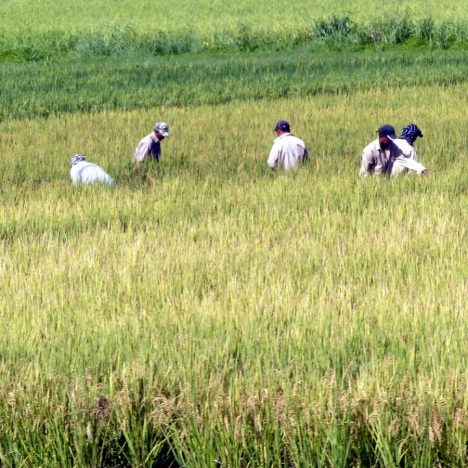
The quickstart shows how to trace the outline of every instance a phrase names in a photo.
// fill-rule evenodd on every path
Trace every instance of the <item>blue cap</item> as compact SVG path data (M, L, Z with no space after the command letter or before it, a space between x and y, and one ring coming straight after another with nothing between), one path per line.
M290 132L290 125L288 121L284 120L279 120L276 125L273 131L280 130L284 132Z
M396 134L395 129L392 125L386 124L384 125L382 125L377 131L379 134L379 136L388 136L394 138L396 138Z

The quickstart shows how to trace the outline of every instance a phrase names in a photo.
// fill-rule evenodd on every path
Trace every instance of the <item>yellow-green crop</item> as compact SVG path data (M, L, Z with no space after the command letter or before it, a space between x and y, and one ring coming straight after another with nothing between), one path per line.
M0 226L0 458L5 465L45 466L174 463L189 466L330 466L463 465L466 456L467 418L467 240L466 113L461 103L468 92L466 82L452 87L434 86L370 90L330 96L239 102L213 106L152 108L142 111L60 115L44 119L0 122L1 185ZM431 171L429 178L357 179L361 149L374 138L377 126L390 122L399 129L410 121L418 124L426 135L416 143L420 159ZM295 174L269 174L265 162L274 135L272 129L279 117L290 120L294 132L308 143L313 161ZM161 165L137 172L130 164L135 143L161 118L171 125L171 137L164 142ZM69 157L81 151L116 177L116 188L69 186Z
M356 0L351 4L336 0L331 2L323 0L318 1L304 0L288 3L275 0L258 0L254 6L250 0L242 0L227 3L220 0L180 0L175 4L156 5L148 0L109 2L105 0L81 0L77 1L65 0L51 1L15 0L0 3L0 22L6 31L63 31L76 33L98 29L106 25L128 25L140 32L154 30L171 32L181 30L191 30L202 33L212 33L237 28L240 23L249 24L258 30L292 31L309 26L313 20L330 16L331 12L336 15L349 15L360 22L367 21L377 17L406 14L418 19L430 16L436 19L468 21L468 14L463 0L452 0L441 8L440 2L433 0L407 0L403 2L385 5L375 0Z

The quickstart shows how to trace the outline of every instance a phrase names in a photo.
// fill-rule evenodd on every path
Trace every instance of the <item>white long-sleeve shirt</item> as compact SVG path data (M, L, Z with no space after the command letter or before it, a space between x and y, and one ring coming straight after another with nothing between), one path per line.
M135 150L134 156L135 162L141 162L148 159L153 159L159 161L161 153L161 146L160 142L156 136L154 132L152 132L140 140Z
M372 174L387 175L398 175L410 171L414 171L420 174L427 168L417 161L417 155L415 150L405 139L391 139L390 146L384 150L381 149L378 138L365 147L362 153L361 161L361 165L359 173L360 177L366 177Z
M281 168L286 170L295 169L308 158L308 151L304 141L290 133L284 133L276 138L273 143L267 162L268 166L272 169Z
M87 184L104 183L108 185L113 185L114 182L110 175L105 172L101 167L93 163L89 162L85 160L72 165L70 172L70 176L73 184Z

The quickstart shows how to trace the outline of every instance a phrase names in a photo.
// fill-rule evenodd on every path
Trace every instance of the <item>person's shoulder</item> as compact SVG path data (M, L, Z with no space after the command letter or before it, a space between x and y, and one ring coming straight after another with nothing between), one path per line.
M392 142L398 146L403 147L412 147L406 139L399 138L396 138L392 139Z
M380 140L376 139L372 141L367 145L365 146L363 150L364 152L368 151L372 151L375 150L379 148L379 141Z
M304 141L298 136L293 134L289 134L289 136L297 140L299 140Z
M90 163L86 160L84 161L80 161L72 165L71 170L76 170Z
M291 133L286 133L288 134L284 134L281 136L285 138L283 139L286 139L290 141L294 141L304 143L304 142L302 139L295 135Z
M392 143L396 145L401 151L407 155L411 155L415 152L413 147L406 139L396 138L397 139L392 139Z
M150 133L146 135L141 138L140 143L141 143L152 140L152 137L153 133Z

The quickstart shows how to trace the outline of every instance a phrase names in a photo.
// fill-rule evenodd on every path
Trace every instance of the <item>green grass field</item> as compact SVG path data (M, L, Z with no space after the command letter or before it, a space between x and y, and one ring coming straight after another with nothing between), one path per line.
M89 31L107 25L121 24L130 26L141 33L150 29L171 32L178 30L192 30L202 32L215 32L225 29L236 28L239 23L251 24L261 29L289 30L306 27L314 20L333 15L348 15L361 22L390 15L408 14L418 19L433 15L440 20L468 20L468 14L464 0L452 0L441 7L440 1L428 0L422 4L420 0L408 0L386 5L374 0L356 0L351 3L337 0L331 2L323 0L318 1L302 0L292 3L260 0L254 4L249 0L244 0L228 3L217 0L180 0L175 4L156 5L148 0L109 2L105 0L83 0L72 2L66 0L37 2L30 0L3 0L0 5L0 23L6 31L44 31L57 30L69 32Z
M6 466L341 467L466 466L468 427L467 316L468 271L466 147L467 52L461 41L446 48L415 40L362 48L335 47L336 43L309 42L292 48L256 47L254 33L250 49L157 54L135 49L121 53L28 57L4 55L0 67L0 463ZM31 38L45 38L44 33L92 30L107 21L134 26L139 12L151 10L144 20L152 24L158 10L142 1L113 3L93 11L80 4L6 1L0 4L3 46L28 26ZM399 130L410 121L418 124L426 135L415 143L421 161L430 169L430 176L359 180L360 153L381 123L392 123ZM187 2L166 10L164 26L170 35L193 23L204 32L237 24L240 14L259 31L268 24L270 4L258 3L255 16L250 1L222 10L221 3ZM312 161L294 174L271 174L265 165L276 120L286 118L309 147ZM158 119L168 121L172 136L164 142L161 164L135 168L132 161L134 147ZM72 187L69 179L70 157L81 151L115 177L116 187ZM285 7L288 22L300 8L315 8L312 17L301 15L301 21L327 17L330 6L304 3ZM437 19L463 22L462 3L450 2ZM370 1L355 4L353 14L365 22ZM403 2L397 10L420 11L420 2ZM18 27L19 6L30 12ZM333 13L347 13L346 6L336 4ZM429 2L426 13L436 17Z
M398 44L409 44L413 47L428 47L432 49L468 48L468 14L463 1L453 1L441 8L434 0L426 1L422 9L420 0L410 0L386 6L374 1L366 0L355 1L352 5L342 2L316 2L304 1L287 4L274 2L243 0L239 2L181 1L174 5L155 5L145 0L112 2L98 1L86 1L72 2L68 0L33 2L29 0L4 1L0 5L0 62L48 61L61 57L83 58L88 57L120 56L127 54L158 56L208 51L213 52L226 51L233 53L257 50L267 51L290 50L307 44L332 49L384 48Z

